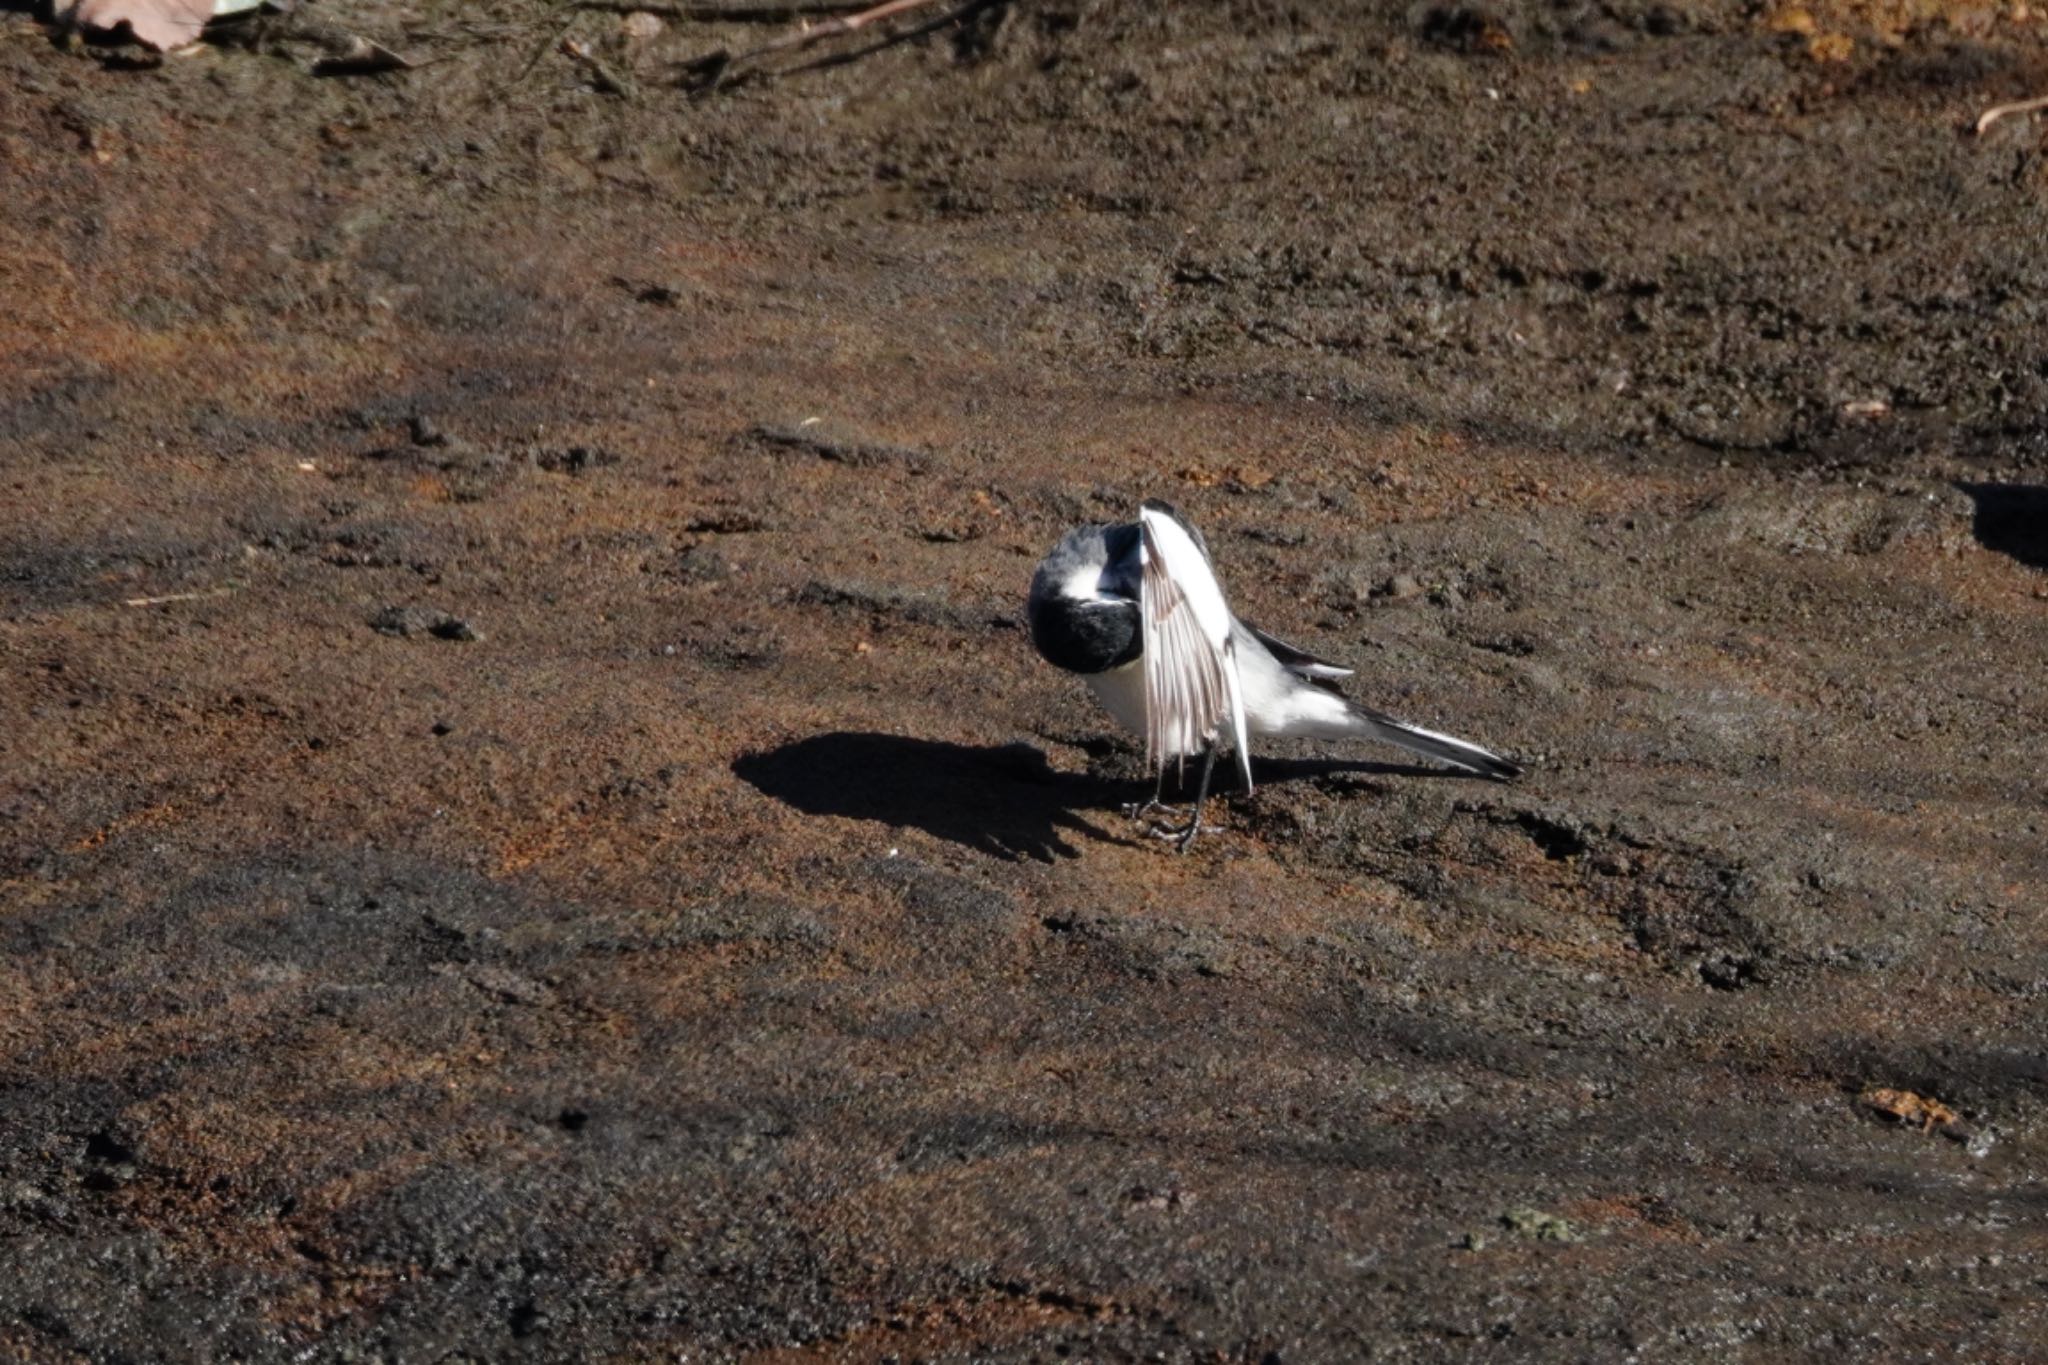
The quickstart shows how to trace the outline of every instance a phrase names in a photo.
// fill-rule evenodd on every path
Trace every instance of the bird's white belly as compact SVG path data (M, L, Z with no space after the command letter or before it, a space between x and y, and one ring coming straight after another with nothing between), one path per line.
M1146 709L1144 673L1141 660L1136 660L1104 672L1085 675L1084 680L1101 705L1126 729L1139 736L1146 735Z

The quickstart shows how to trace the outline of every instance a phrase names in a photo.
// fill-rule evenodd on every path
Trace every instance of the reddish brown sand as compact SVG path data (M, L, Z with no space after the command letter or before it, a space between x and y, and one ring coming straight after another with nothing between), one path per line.
M784 28L672 18L654 38L536 3L319 5L152 69L60 49L18 5L0 24L0 1357L41 1360L574 1358L1422 1360L1479 1348L1522 1359L2032 1358L2048 1338L2048 852L2043 840L2048 619L2048 124L2020 115L1970 135L1982 107L2048 91L2048 25L2022 8L1563 4L1483 8L1019 1L853 61L692 97L689 60ZM1420 770L1389 750L1275 754L1185 859L1117 814L1145 786L1142 758L1018 629L1031 565L1065 526L1127 515L1145 495L1175 500L1204 528L1245 617L1355 668L1358 697L1527 761L1513 787ZM314 79L312 20L344 23L430 64L400 75ZM606 94L553 41L568 21L631 94Z

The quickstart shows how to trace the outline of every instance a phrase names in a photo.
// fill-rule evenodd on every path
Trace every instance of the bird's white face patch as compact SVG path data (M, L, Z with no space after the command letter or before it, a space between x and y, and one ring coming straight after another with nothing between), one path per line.
M1083 565L1075 570L1060 585L1061 595L1071 600L1079 602L1108 602L1121 600L1101 590L1105 570L1099 565Z

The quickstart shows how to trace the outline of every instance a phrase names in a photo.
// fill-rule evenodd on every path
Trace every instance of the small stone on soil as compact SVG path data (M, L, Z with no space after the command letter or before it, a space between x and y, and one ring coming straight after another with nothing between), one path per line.
M408 638L424 634L438 639L470 643L482 638L481 633L467 621L448 613L410 606L402 607L388 606L373 614L367 623L379 633L401 638Z

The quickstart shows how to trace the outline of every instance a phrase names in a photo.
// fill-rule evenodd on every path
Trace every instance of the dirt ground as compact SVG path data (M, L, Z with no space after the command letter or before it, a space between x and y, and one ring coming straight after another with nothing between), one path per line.
M2048 91L2048 18L2013 3L1342 5L1056 0L987 4L894 44L852 39L713 70L789 22L492 3L307 5L161 63L60 45L25 5L0 17L0 1357L26 1359L1352 1360L1372 1357L2048 1359L2048 762L2048 123L1982 109ZM1064 527L1128 515L1143 496L1173 499L1206 531L1242 615L1357 669L1353 695L1527 762L1517 785L1462 779L1377 751L1273 754L1186 859L1118 814L1145 783L1142 756L1018 628L1029 571ZM400 74L309 74L351 32L420 61Z

